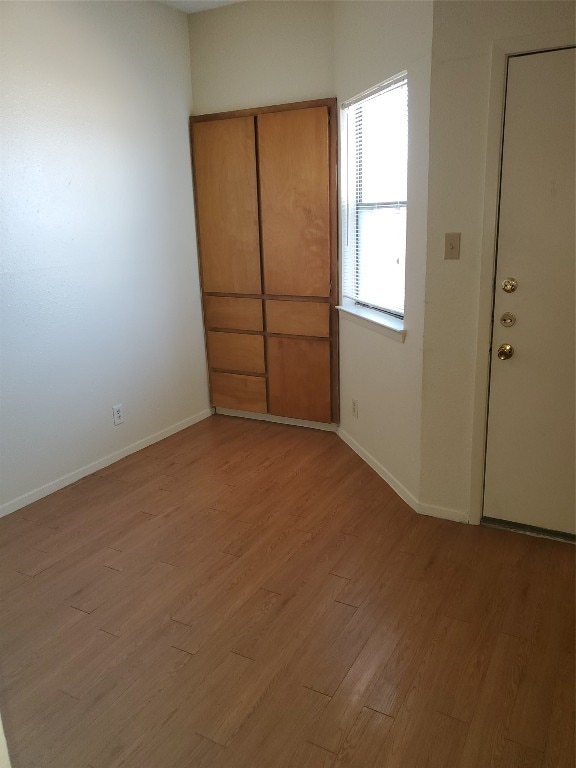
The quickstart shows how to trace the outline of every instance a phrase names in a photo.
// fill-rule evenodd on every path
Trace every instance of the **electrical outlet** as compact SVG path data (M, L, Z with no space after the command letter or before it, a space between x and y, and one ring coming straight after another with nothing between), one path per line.
M354 418L358 419L358 400L356 399L352 399L352 414Z
M121 403L117 405L113 406L113 419L114 425L118 425L122 424L124 420L123 417L123 407Z

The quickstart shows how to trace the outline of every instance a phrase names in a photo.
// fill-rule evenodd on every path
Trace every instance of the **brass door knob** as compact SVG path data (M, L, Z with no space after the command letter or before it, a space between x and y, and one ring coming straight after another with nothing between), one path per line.
M498 349L497 355L500 360L508 360L513 356L514 352L514 348L509 344L505 343L500 345Z

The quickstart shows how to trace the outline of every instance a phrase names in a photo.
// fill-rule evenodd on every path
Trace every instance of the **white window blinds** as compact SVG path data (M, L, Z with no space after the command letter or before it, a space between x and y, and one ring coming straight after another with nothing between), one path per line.
M343 295L345 299L402 317L404 313L404 297L406 237L408 133L408 97L407 76L405 72L343 105L343 121L345 157L343 187Z

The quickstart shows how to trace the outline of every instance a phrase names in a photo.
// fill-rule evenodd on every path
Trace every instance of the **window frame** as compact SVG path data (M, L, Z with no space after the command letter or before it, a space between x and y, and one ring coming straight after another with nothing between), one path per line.
M403 71L341 104L341 225L340 229L342 261L341 300L339 310L390 330L393 335L398 334L403 342L406 334L404 327L405 311L405 297L401 313L394 308L374 305L360 300L358 296L352 297L346 289L345 275L349 269L357 273L360 261L359 246L359 213L363 210L375 210L385 208L404 208L406 212L406 237L408 228L408 200L391 200L372 202L361 202L358 197L358 187L355 183L355 196L351 203L350 186L350 172L352 163L356 164L358 156L350 157L349 131L352 126L353 115L352 108L356 105L398 87L409 87L407 71ZM350 283L357 285L358 281L355 276ZM350 227L350 220L353 215L355 223ZM348 242L352 231L353 243ZM408 184L408 166L406 172L406 181ZM354 169L355 180L357 175Z

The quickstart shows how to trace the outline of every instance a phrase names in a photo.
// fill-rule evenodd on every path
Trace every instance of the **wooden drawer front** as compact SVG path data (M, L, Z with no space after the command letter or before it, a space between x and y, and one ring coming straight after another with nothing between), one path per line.
M263 327L262 314L262 305L261 300L244 298L228 297L204 296L205 323L208 328L262 331Z
M267 409L265 379L261 377L212 372L210 375L212 404L217 407L261 413L266 413Z
M264 344L262 335L242 334L208 331L207 339L209 366L213 368L252 373L265 373L264 352Z
M326 303L267 300L266 305L266 313L267 331L273 333L322 337L329 337L329 317L330 305Z
M330 345L329 340L267 337L268 360L269 412L276 415L320 422L331 422Z

